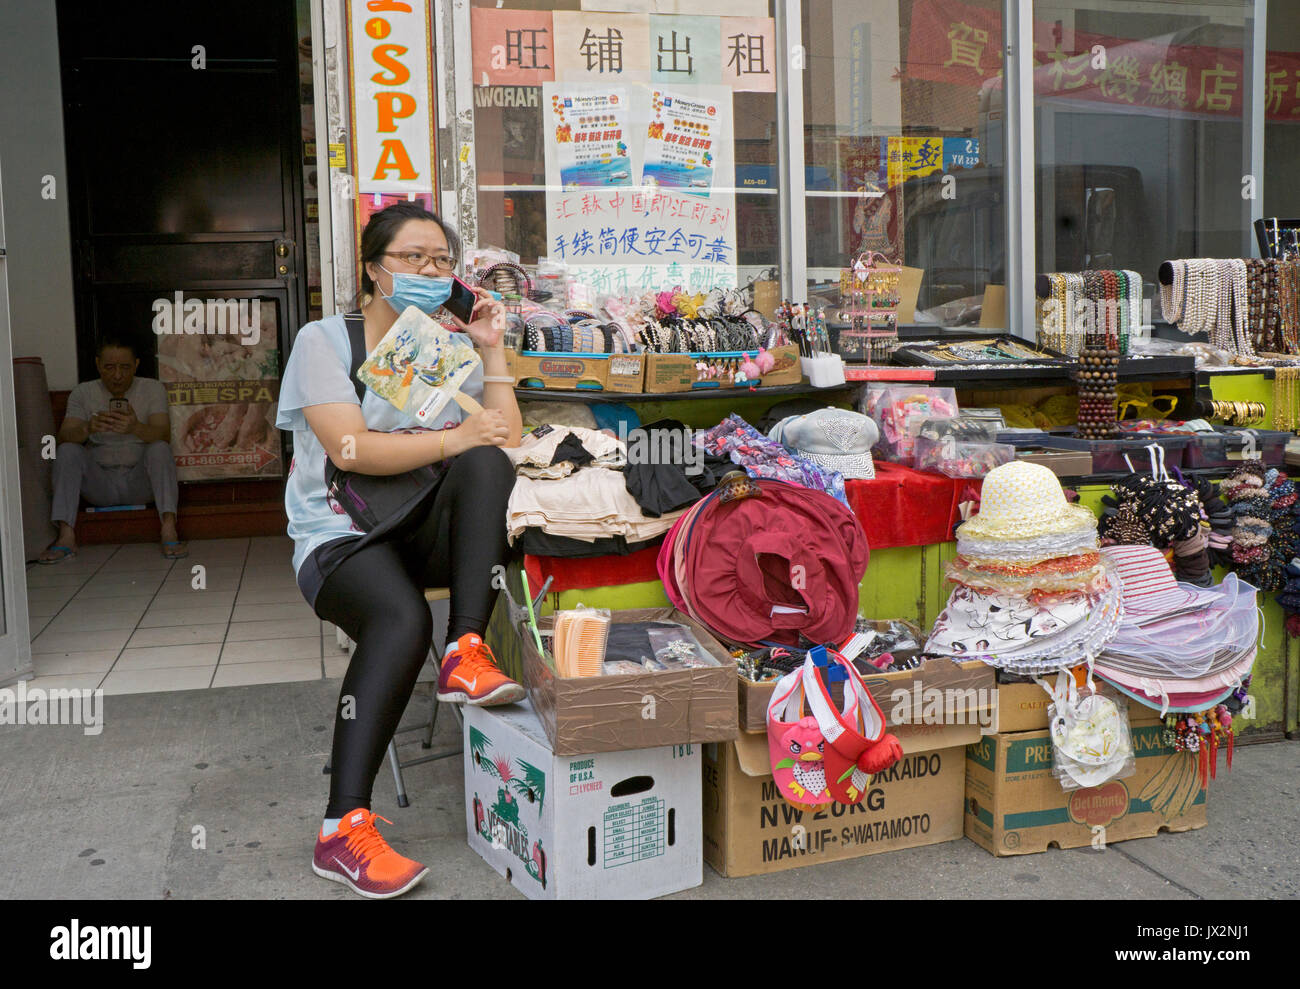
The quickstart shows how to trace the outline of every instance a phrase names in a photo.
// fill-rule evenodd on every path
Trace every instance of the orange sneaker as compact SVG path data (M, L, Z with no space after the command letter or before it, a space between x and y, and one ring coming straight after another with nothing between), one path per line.
M476 633L467 633L458 639L455 648L442 661L437 696L439 701L454 703L466 703L478 706L493 706L521 701L527 694L521 685L501 673L489 648Z
M376 819L393 823L364 808L359 808L342 817L337 832L327 837L318 834L312 868L318 876L345 884L361 896L381 899L399 896L417 885L429 873L426 867L395 852L379 833L374 823Z

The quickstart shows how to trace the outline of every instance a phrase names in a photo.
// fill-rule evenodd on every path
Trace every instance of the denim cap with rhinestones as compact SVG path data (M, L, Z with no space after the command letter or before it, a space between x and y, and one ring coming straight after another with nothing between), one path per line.
M875 476L871 450L880 437L878 427L872 419L852 411L835 408L826 408L803 415L790 416L778 422L769 433L770 438L796 451L804 458L825 468L839 473L847 479L869 479Z

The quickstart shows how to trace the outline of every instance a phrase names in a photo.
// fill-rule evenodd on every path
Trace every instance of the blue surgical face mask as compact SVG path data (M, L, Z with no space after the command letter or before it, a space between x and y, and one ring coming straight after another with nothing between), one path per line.
M417 274L391 272L381 264L381 269L390 274L393 280L393 293L385 296L381 289L380 293L400 315L408 306L415 306L421 313L432 314L449 299L452 289L452 278L448 276L429 276Z

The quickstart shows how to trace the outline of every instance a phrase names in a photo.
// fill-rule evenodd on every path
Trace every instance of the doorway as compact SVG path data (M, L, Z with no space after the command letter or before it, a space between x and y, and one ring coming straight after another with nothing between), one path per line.
M241 500L226 482L241 481L247 495L260 503L279 499L287 454L274 422L281 358L307 311L302 163L304 147L299 88L299 43L294 0L223 0L221 4L185 5L149 0L100 5L58 0L58 22L70 196L79 379L93 379L96 342L107 336L124 337L137 349L140 375L164 380L170 397L173 446L182 483L181 508L221 481L222 501Z

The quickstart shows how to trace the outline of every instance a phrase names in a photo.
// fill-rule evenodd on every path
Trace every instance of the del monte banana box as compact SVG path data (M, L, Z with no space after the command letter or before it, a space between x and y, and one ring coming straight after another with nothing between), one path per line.
M1052 773L1053 753L1049 731L992 734L967 747L964 835L997 857L1041 852L1053 845L1066 849L1091 845L1099 849L1112 842L1154 835L1161 831L1181 832L1206 826L1206 790L1201 786L1196 755L1164 746L1161 725L1131 726L1135 753L1135 773L1127 778L1113 779L1097 787L1066 791Z

